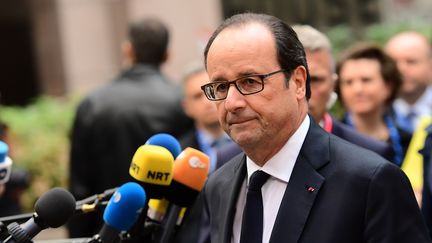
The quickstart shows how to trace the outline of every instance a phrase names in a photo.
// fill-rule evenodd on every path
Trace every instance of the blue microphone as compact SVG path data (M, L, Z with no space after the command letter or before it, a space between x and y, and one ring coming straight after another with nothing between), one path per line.
M159 133L152 136L147 140L146 144L149 145L155 145L163 147L170 151L174 158L174 159L179 155L181 151L181 147L180 144L177 139L173 136L169 134L165 133Z
M112 196L108 203L103 215L104 224L99 233L93 237L92 242L96 242L111 243L119 237L119 232L129 230L136 221L141 213L146 201L146 195L144 189L138 184L134 182L129 182L122 185Z

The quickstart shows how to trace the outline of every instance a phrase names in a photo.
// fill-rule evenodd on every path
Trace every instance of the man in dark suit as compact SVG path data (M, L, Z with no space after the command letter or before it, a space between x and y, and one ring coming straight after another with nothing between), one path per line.
M163 132L178 136L192 128L192 122L184 113L181 107L181 94L179 89L161 73L160 67L167 59L167 49L169 38L168 28L160 20L150 18L131 23L129 27L129 40L123 44L124 55L127 62L132 64L129 68L121 73L114 80L88 95L79 105L73 125L71 137L70 172L70 191L78 200L100 193L109 188L116 187L130 180L129 171L131 160L137 148L145 143L148 138L154 134ZM103 221L101 212L81 216L77 215L68 223L70 238L90 236L98 232Z
M212 35L205 50L205 60L210 82L202 87L209 99L215 101L222 127L245 153L234 158L218 170L209 178L200 198L203 202L210 224L211 242L223 243L228 242L318 242L322 243L355 242L431 242L408 180L400 169L374 153L351 144L324 131L309 117L307 100L311 94L305 52L294 31L280 20L268 15L248 13L236 15L226 20Z

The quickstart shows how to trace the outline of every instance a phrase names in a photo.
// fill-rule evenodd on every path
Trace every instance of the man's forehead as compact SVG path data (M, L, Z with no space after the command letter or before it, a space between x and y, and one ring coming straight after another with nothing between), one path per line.
M225 41L231 42L232 38L243 39L244 39L249 42L254 41L256 41L256 39L251 40L247 38L251 37L260 38L261 36L272 35L271 31L264 24L256 22L252 22L246 24L230 26L221 31L215 39L213 43L210 47L210 51L216 42Z

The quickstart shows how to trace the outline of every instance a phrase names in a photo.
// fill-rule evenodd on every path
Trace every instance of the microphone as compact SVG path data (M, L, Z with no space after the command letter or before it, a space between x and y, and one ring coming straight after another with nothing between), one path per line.
M30 243L32 238L38 234L42 230L48 228L56 228L61 226L66 223L73 214L75 210L75 200L71 193L62 188L53 188L41 196L36 202L34 208L35 212L32 218L31 218L24 223L20 225L16 222L12 223L7 226L10 236L3 243Z
M8 157L8 153L9 149L8 145L2 141L0 141L0 185L5 183L8 182L9 179L11 174L12 168L12 160Z
M196 149L188 147L178 156L174 164L173 175L173 179L167 193L166 197L171 204L168 207L167 212L163 220L162 225L163 230L160 239L160 243L166 243L170 242L182 208L190 206L195 200L204 185L207 178L209 167L209 157L202 152Z
M146 189L147 196L150 198L163 198L165 189L172 182L172 174L174 159L170 151L163 147L155 145L143 145L138 148L133 157L129 170L129 174Z
M154 135L147 140L145 144L138 149L133 157L129 172L130 175L145 188L148 198L162 199L165 196L167 188L170 184L172 180L172 174L174 159L180 152L181 148L179 142L171 135L164 133ZM152 241L154 233L159 227L157 224L147 223L146 220L148 205L146 205L144 210L138 219L136 223L129 232L133 239L133 242Z
M122 185L112 196L108 203L103 215L104 224L98 234L94 236L90 242L95 242L112 243L118 237L120 232L129 230L136 221L141 213L146 201L146 194L143 188L138 184L134 182L129 182Z
M204 153L196 149L188 147L182 152L179 155L176 159L174 164L172 181L167 193L166 198L172 203L182 207L188 207L193 203L198 194L202 189L207 179L209 167L209 157Z
M176 138L169 134L165 133L161 133L151 136L146 142L146 144L151 145L157 145L165 148L169 150L175 159L181 152L181 148L180 144Z

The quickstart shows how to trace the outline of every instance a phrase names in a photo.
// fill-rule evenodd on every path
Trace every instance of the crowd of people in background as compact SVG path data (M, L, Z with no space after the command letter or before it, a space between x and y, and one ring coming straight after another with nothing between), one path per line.
M179 139L182 148L193 147L206 153L210 159L209 177L230 160L245 151L247 156L257 159L252 149L258 149L241 140L241 131L227 133L228 122L223 120L224 113L234 113L239 102L234 95L249 95L240 82L256 82L253 78L244 80L222 76L222 69L238 68L248 64L240 58L226 53L227 61L236 60L231 63L218 64L222 57L213 52L205 54L206 62L199 60L186 68L181 85L167 78L161 71L161 66L168 60L169 30L159 19L148 18L129 24L128 41L122 45L123 55L129 66L110 82L87 95L78 106L71 131L69 190L79 200L130 181L129 170L130 162L137 148L145 143L149 137L157 133L168 133ZM410 181L427 227L432 236L432 53L431 40L418 32L402 32L395 35L383 46L373 43L362 42L346 48L340 55L334 56L331 43L323 33L308 25L293 25L293 29L304 49L308 72L305 103L299 101L299 114L287 115L293 119L304 111L311 120L311 131L321 136L321 129L355 145L374 152L406 172ZM185 219L175 242L210 242L210 231L221 233L210 227L215 221L205 214L203 210L214 210L214 205L201 198L186 213ZM88 237L97 233L103 224L101 212L95 212L73 217L68 224L69 238ZM285 75L289 81L305 71L281 66L281 73L273 72L266 75L245 72L244 75L261 77L263 89L275 88L262 77L274 78ZM228 25L211 40L217 45L229 32L233 37L233 41L239 41L238 30ZM207 189L214 191L224 176L218 173ZM216 80L232 80L226 86L204 86ZM338 102L343 108L343 117L332 113L332 108ZM233 225L234 237L236 242L242 238L242 229ZM226 97L209 97L209 93L227 89ZM215 240L227 239L224 232L211 238ZM212 80L208 73L208 61L212 64ZM210 99L225 100L224 107ZM288 89L301 86L288 81ZM353 149L353 155L370 155ZM265 227L263 236L268 240L270 236ZM275 106L276 111L293 108ZM273 99L272 94L262 94L269 100ZM254 90L250 95L257 95L263 90ZM233 219L241 225L237 212ZM253 33L242 29L240 33L246 35ZM217 209L219 220L224 218L223 214ZM363 158L356 158L354 162L361 163ZM306 124L299 122L299 131ZM275 89L274 95L284 95ZM312 191L320 188L309 187ZM239 93L231 93L234 88ZM276 114L269 111L268 116ZM344 151L335 151L339 155ZM214 199L211 195L205 199Z

